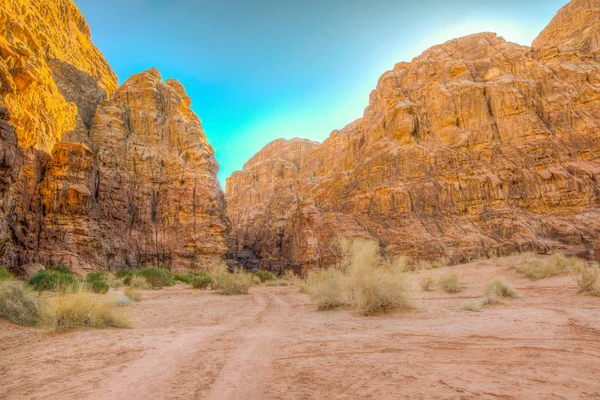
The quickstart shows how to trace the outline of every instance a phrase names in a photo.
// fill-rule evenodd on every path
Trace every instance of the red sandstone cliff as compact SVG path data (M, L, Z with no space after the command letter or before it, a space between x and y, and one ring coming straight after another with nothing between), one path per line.
M564 7L530 47L519 46L490 33L468 36L433 47L409 63L400 63L381 77L362 118L334 133L319 146L305 144L292 159L286 141L275 141L255 156L261 164L250 162L227 180L228 211L233 223L234 254L258 257L253 263L274 269L290 266L303 269L326 266L333 261L332 240L339 236L377 237L387 253L432 259L446 257L455 262L482 256L529 250L544 252L558 250L600 260L600 64L598 60L600 21L600 0L574 0Z

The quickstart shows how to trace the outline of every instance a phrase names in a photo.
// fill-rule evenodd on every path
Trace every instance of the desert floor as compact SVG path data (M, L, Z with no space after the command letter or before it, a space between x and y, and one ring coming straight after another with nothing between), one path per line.
M190 290L183 285L147 292L143 301L127 308L135 329L79 330L52 335L39 328L25 328L0 320L0 398L13 399L396 399L499 399L600 399L600 298L577 294L577 287L570 276L561 276L534 282L520 277L503 262L489 261L411 274L416 309L373 317L361 317L348 310L317 312L298 287L254 287L249 295L228 297L205 291ZM459 306L465 301L481 297L485 281L492 276L502 277L514 284L523 297L487 307L480 313L460 311ZM424 294L416 284L422 275L439 275L449 271L456 272L467 288L459 294L447 294L438 289Z

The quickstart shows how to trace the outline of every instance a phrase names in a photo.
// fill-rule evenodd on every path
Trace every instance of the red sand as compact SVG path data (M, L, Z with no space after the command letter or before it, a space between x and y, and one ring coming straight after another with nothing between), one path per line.
M248 296L222 296L211 292L190 290L181 285L159 291L147 291L143 302L128 307L134 330L79 330L52 335L38 328L25 328L0 320L0 399L399 399L600 399L600 297L580 296L571 277L565 275L532 283L496 260L417 273L411 276L417 309L374 317L360 317L347 310L316 312L306 296L295 287L254 287ZM480 297L487 277L499 276L513 283L523 297L488 307L478 313L457 310L463 302ZM449 271L457 273L468 287L459 294L447 294L436 288L434 292L422 293L416 284L422 275L436 275Z

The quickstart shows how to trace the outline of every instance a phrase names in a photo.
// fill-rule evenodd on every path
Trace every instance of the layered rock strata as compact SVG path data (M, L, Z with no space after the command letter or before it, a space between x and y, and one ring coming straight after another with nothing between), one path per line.
M320 146L304 144L300 155L291 157L285 141L275 141L255 156L261 164L250 162L227 180L228 211L233 223L234 253L265 268L279 269L291 266L301 270L324 267L336 261L335 237L346 236L378 239L387 254L429 259L446 257L452 262L529 250L540 252L562 251L600 261L600 64L598 60L598 33L600 29L600 0L573 0L563 8L530 47L517 45L488 32L456 39L429 49L409 63L400 63L381 77L362 118L331 134Z
M191 110L191 102L180 82L171 79L164 82L155 68L134 76L117 89L117 80L109 65L91 41L89 27L71 0L48 1L6 0L0 7L0 197L0 257L5 264L18 272L22 266L34 263L50 266L62 262L77 271L146 266L158 266L181 270L195 269L218 262L226 252L225 239L230 225L224 211L224 196L217 179L218 165L198 118Z

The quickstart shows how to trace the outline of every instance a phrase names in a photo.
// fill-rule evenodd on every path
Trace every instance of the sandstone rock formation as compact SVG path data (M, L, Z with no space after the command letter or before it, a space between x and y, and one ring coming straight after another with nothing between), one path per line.
M452 263L479 257L529 250L540 252L561 251L600 260L600 66L597 59L600 27L600 0L574 0L562 9L530 47L510 43L490 32L464 37L429 49L409 63L400 63L381 77L362 118L332 134L319 146L296 140L298 151L291 155L287 141L274 141L227 181L228 210L233 226L233 254L245 261L254 257L253 265L274 269L292 266L300 270L323 267L335 261L334 239L338 236L377 238L387 254L432 259L447 257Z
M0 200L0 258L11 268L18 271L24 266L37 263L47 267L62 261L77 271L152 265L187 270L218 262L227 250L225 239L229 228L223 193L216 177L218 168L213 149L207 141L198 118L190 109L191 102L180 82L171 79L164 82L155 68L131 77L117 91L117 79L104 58L91 42L88 25L70 0L45 1L23 0L6 0L0 6Z

